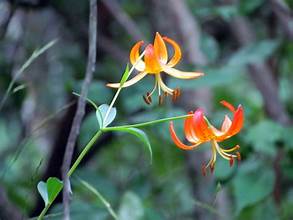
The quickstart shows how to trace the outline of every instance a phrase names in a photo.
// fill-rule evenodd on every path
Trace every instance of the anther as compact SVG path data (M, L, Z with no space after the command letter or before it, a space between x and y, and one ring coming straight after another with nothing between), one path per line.
M210 170L212 174L214 171L215 166L213 162L210 166Z
M241 161L241 154L238 152L236 152L238 162L239 161Z
M151 94L148 92L147 91L146 95L148 98L151 103L152 101Z
M177 88L173 91L172 96L172 101L175 102L180 95L181 93L179 88Z
M143 98L146 104L150 105L152 102L151 97L146 95L147 96L143 95Z
M205 176L206 176L206 169L205 165L202 165L202 175Z
M159 105L162 105L164 101L164 97L165 96L161 95L159 97Z
M229 162L231 168L232 167L234 163L234 159L231 155Z

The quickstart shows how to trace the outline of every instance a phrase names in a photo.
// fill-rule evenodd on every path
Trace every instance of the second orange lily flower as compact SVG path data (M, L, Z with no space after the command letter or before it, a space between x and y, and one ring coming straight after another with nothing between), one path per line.
M152 100L151 97L154 92L158 87L159 98L159 102L162 102L164 95L172 95L174 101L180 94L180 89L172 89L167 86L162 80L161 73L164 72L171 76L182 79L193 79L205 75L201 72L185 72L172 68L181 60L181 51L179 46L176 42L171 39L167 37L163 37L157 32L153 44L148 44L145 49L144 60L145 61L139 60L140 54L140 49L144 42L140 41L135 44L131 50L130 55L130 61L133 66L136 62L135 69L139 71L139 73L131 79L124 83L122 87L127 87L132 85L136 83L146 76L147 74L151 74L155 76L155 85L151 92L148 92L144 98L147 104L150 104ZM169 58L167 48L165 42L169 44L173 47L174 51L173 57ZM119 88L121 83L108 83L107 86L114 88ZM161 94L161 89L163 93Z
M211 146L212 156L210 160L207 165L203 165L202 168L203 175L206 175L206 170L209 166L212 172L213 172L217 156L216 152L225 159L230 161L230 165L232 166L236 157L240 161L240 154L237 150L241 148L237 145L229 149L222 148L218 143L223 141L235 135L242 129L244 120L244 113L243 109L240 104L237 109L232 105L226 101L221 101L221 103L233 113L233 117L232 121L226 114L225 116L220 130L219 130L209 123L208 119L205 117L202 109L197 109L194 113L190 112L191 116L185 119L184 127L184 131L186 139L193 145L190 146L186 145L180 141L175 132L174 127L172 121L170 124L170 129L171 137L175 144L180 148L185 150L189 150L193 149L203 143L207 142L211 142ZM232 153L233 151L237 151L236 153Z

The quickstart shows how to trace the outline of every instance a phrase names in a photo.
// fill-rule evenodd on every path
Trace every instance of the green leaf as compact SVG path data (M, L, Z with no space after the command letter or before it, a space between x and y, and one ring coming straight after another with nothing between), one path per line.
M130 73L129 72L129 64L127 64L127 65L124 72L120 82L120 87L124 86L123 85L129 77Z
M54 177L50 177L47 181L47 185L48 199L51 204L55 199L62 189L63 187L63 183L58 178Z
M233 180L234 194L236 202L236 215L243 209L248 206L252 205L262 200L272 193L274 184L275 178L273 170L269 167L260 163L260 161L257 161L255 157L254 159L248 160L244 163L243 163L234 179Z
M278 47L280 43L278 40L264 40L259 42L251 44L242 48L239 50L233 55L231 57L227 64L230 66L238 66L260 62L264 60L272 54Z
M96 115L100 128L104 128L108 126L115 118L117 113L116 108L111 108L107 117L105 121L105 118L109 108L109 105L105 104L103 104L99 106L96 112Z
M118 219L121 220L142 220L144 216L144 210L143 205L140 199L135 193L131 192L126 192L122 199L118 214Z
M42 181L39 182L37 186L37 188L39 192L45 203L45 206L52 203L63 188L63 183L58 178L54 177L50 177L47 181L46 183Z
M257 151L265 154L270 156L274 156L276 153L276 142L282 138L283 131L282 127L278 124L274 122L269 120L264 120L266 121L261 121L250 127L246 136L245 137L246 141Z
M251 1L245 0L240 0L239 5L239 9L242 14L248 14L252 12L263 4L264 0L255 0Z
M117 131L126 132L131 134L134 135L141 140L148 149L150 154L150 160L152 164L152 150L150 142L147 135L141 130L137 128L133 128L119 127L112 127L114 128L108 127L106 131L110 131L109 130L113 131Z
M38 191L43 199L45 203L45 206L49 205L48 204L48 200L49 202L48 198L47 185L45 182L41 181L40 181L37 186Z

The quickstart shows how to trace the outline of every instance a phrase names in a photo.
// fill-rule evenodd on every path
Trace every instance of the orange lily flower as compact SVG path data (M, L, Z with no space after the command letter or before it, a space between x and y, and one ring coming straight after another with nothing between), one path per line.
M163 81L161 76L161 72L164 72L171 76L182 79L193 79L205 75L200 72L185 72L172 68L181 60L181 51L179 46L176 42L171 39L167 37L162 37L157 31L153 44L148 44L145 49L144 60L145 61L139 60L140 55L139 51L144 42L142 41L137 42L132 48L130 54L130 61L132 65L137 64L133 67L140 72L131 79L124 83L122 87L127 87L132 85L138 82L148 74L153 74L155 77L155 85L151 92L148 92L144 98L147 104L151 104L151 96L158 87L159 93L159 102L162 103L164 95L172 95L174 101L180 95L180 91L178 88L174 90L168 87ZM173 47L174 51L173 55L169 60L167 48L165 42L169 44ZM107 86L114 88L119 88L121 83L108 83ZM163 95L161 97L161 90L163 91Z
M194 114L185 119L184 126L184 131L186 139L193 145L190 146L186 145L180 141L175 132L173 122L170 122L170 131L172 139L176 145L180 148L185 150L189 150L193 149L197 147L201 144L207 142L211 142L211 147L212 155L210 160L207 165L202 165L202 171L203 175L206 175L206 170L209 166L212 173L213 172L216 160L217 152L225 159L230 161L230 166L232 166L236 157L239 161L241 158L240 154L237 150L239 150L241 146L237 145L228 149L223 148L219 146L218 142L221 142L237 134L242 129L244 120L244 113L243 109L240 104L237 109L232 105L226 101L221 101L221 104L228 108L233 114L233 119L231 120L227 114L225 116L220 130L211 125L208 120L204 115L203 109L198 108L194 113L189 111L189 114ZM237 151L236 153L230 153L234 151Z

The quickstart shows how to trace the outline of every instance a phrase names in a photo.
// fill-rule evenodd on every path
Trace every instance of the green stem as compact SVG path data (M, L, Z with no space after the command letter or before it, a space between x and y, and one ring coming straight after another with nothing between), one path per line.
M67 174L70 177L80 163L81 161L87 153L91 148L96 141L102 133L102 130L99 130L88 143L80 154L76 161L74 163Z
M48 203L44 208L41 213L38 217L37 220L42 220L44 217L46 213L51 205L51 203Z
M109 131L114 129L117 130L115 129L126 128L134 128L147 126L168 121L181 119L193 116L191 115L184 115L182 116L170 117L156 120L147 122L134 124L130 125L117 126L105 128L101 129L104 131Z
M117 99L119 94L121 91L123 87L123 83L121 86L121 80L120 82L120 86L116 92L116 93L110 104L110 105L106 113L104 118L103 123L103 125L109 115L110 111L112 108ZM132 73L139 62L139 60L140 62L145 53L145 51L143 51L143 52L139 57L130 70L129 73L128 77L129 77L131 73Z

